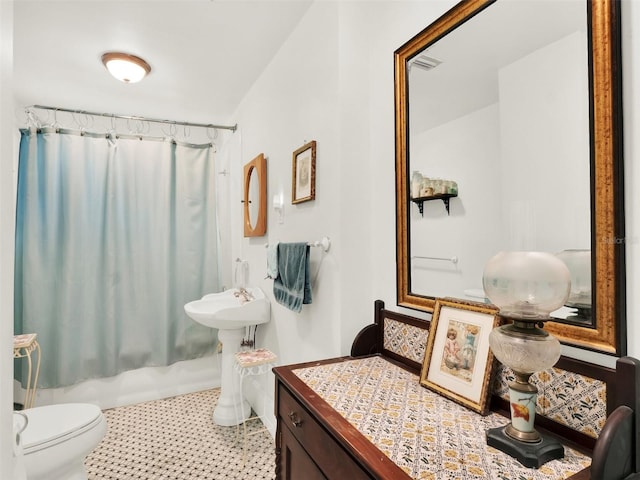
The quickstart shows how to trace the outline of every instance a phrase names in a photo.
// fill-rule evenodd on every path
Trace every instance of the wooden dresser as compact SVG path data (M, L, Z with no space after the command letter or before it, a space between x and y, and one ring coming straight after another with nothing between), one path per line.
M637 470L635 464L617 469L609 460L609 450L626 444L624 456L634 461L634 444L628 436L618 438L619 426L608 420L599 436L606 440L585 445L580 434L569 428L555 430L547 424L538 427L558 437L565 446L565 458L549 462L538 469L525 468L508 455L486 446L485 429L506 424L509 419L497 412L500 402L488 416L481 416L419 385L419 375L414 361L388 351L380 337L385 327L378 315L409 325L428 326L428 322L386 311L381 303L376 305L376 322L362 331L355 340L351 356L273 368L276 380L275 405L277 422L276 441L276 478L289 480L430 479L458 478L465 479L547 479L602 480L637 479L626 472ZM606 410L610 413L618 403L612 383L603 402L614 404ZM630 384L637 378L636 363L630 363Z
M407 479L411 478L381 452L341 415L322 399L294 373L292 367L276 367L276 411L278 425L276 443L276 478L289 480L336 479L354 480L378 478L383 479ZM320 365L328 362L314 362L316 363L296 366L301 367Z

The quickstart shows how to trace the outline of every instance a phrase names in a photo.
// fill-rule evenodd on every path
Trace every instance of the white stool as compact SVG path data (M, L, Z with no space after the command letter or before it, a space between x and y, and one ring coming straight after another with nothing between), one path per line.
M234 368L239 373L239 379L240 405L244 404L243 387L243 382L245 377L261 375L268 373L275 364L277 358L275 354L266 349L260 349L256 350L249 350L237 352L235 358ZM243 430L243 453L242 468L244 469L246 463L247 451L247 440L249 436L261 433L268 429L264 427L248 434L246 425L248 421L255 420L260 420L260 415L249 416L249 417L245 419L239 418L237 429L242 422ZM266 397L263 395L263 412L266 407ZM238 413L236 410L236 418L238 418ZM242 411L239 416L243 416Z

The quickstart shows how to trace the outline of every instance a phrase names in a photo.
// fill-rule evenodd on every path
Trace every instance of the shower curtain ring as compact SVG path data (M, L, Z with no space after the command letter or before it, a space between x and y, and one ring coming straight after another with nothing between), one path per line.
M169 124L169 129L168 133L162 125L160 129L166 138L170 140L174 143L175 143L175 137L177 130L177 128L174 121L167 124Z
M214 141L217 139L218 135L218 130L215 128L213 128L207 127L205 131L207 136L210 140ZM210 135L210 130L213 130L213 135Z
M133 128L130 123L130 119L127 119L127 127L129 131L129 133L135 135L139 135L145 133L144 128L144 121L140 119L133 119L134 121Z
M28 127L31 128L31 127L36 128L36 129L40 127L39 125L38 118L33 109L25 108L26 122Z

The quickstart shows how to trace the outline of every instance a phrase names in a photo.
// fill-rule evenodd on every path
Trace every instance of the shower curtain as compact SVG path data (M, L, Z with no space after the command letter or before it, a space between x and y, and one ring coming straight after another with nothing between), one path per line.
M66 130L21 130L17 195L14 333L37 333L43 356L38 387L58 387L71 385L85 379L112 376L124 371L147 366L168 365L180 360L196 358L213 352L217 343L217 332L196 323L184 314L184 304L207 293L220 291L214 159L212 146L179 144L168 140L133 137L110 137ZM26 382L26 364L16 370L16 379Z

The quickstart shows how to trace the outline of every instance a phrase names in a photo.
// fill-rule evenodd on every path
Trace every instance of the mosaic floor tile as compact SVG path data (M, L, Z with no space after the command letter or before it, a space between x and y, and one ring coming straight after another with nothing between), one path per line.
M267 431L248 437L247 464L242 468L242 437L236 434L236 427L224 427L214 424L212 420L213 409L220 393L219 388L130 406L114 408L104 412L109 428L103 440L85 461L89 480L270 480L275 478L275 459L274 442ZM248 423L248 432L260 430L264 426L258 421L252 421Z

